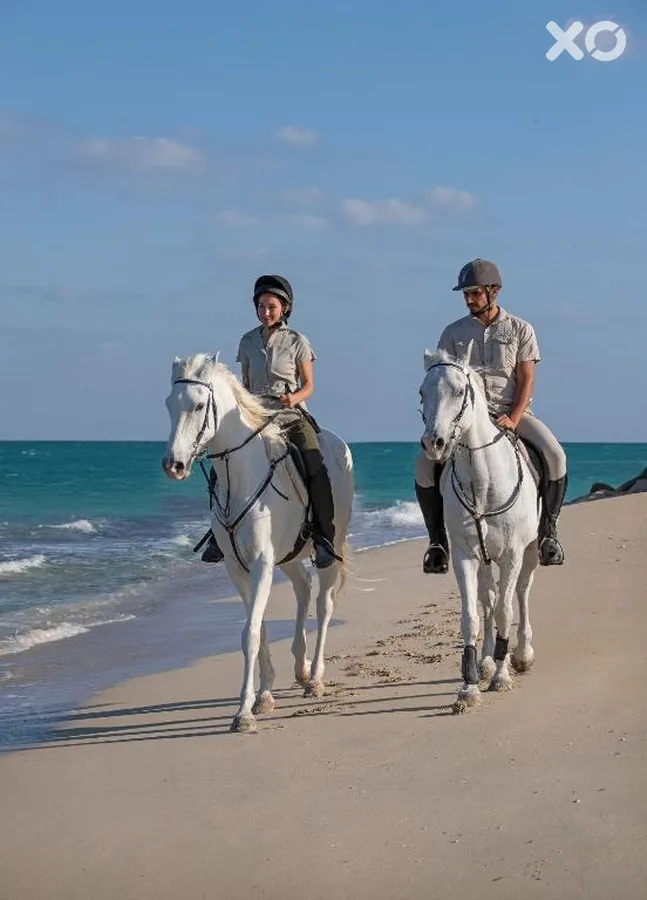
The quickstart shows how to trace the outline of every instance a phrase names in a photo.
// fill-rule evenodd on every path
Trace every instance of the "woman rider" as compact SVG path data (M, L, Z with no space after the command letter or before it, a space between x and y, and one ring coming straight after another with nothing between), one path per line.
M326 568L335 560L334 543L334 509L331 485L320 448L316 430L304 410L304 403L314 392L313 362L317 358L307 338L287 325L293 306L293 290L288 280L281 275L262 275L254 284L253 301L260 325L242 335L236 360L241 366L243 384L250 392L261 397L265 406L273 410L295 410L286 419L285 426L289 437L301 452L306 468L313 513L313 541L315 548L315 564L317 568ZM201 558L206 562L220 562L224 557L212 534Z

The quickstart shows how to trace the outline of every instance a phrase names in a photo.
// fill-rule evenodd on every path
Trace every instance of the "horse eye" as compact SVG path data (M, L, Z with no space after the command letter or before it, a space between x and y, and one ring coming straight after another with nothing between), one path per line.
M203 403L201 403L196 406L195 411L197 412L201 411L205 408L205 404Z

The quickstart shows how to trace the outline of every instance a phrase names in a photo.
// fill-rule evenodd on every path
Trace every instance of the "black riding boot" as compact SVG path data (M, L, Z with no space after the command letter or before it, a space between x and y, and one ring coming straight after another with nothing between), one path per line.
M437 464L435 474L435 485L431 487L422 487L416 481L415 486L416 495L425 523L429 535L430 545L425 554L423 561L423 571L427 574L444 574L448 572L450 555L449 545L444 524L443 507L443 500L439 485L440 475L443 467Z
M541 566L562 565L565 557L564 550L557 536L557 523L566 492L567 486L567 475L565 477L556 481L547 481L543 483L542 498L542 512L539 527L539 561Z
M201 559L203 562L210 563L218 563L224 559L224 555L217 542L211 530L208 532L209 536L207 544L202 554Z
M194 553L200 548L208 535L208 541L201 557L202 561L208 563L218 563L224 559L224 555L218 544L210 528L207 533L194 549ZM210 498L212 498L214 493L217 480L215 470L212 466L209 475L209 488Z
M315 567L320 568L325 568L332 564L336 557L334 546L335 531L334 524L334 504L331 485L328 473L319 451L313 450L304 450L303 455L308 473L309 491L312 504L314 533L313 540L315 547Z

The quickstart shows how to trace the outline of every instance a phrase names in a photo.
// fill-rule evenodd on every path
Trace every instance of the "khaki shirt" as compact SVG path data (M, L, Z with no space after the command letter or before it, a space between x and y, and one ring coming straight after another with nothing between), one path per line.
M437 347L459 358L464 357L470 341L475 340L468 363L483 377L490 414L500 415L511 411L517 387L515 368L518 362L530 361L539 362L541 357L534 329L530 324L500 308L498 317L486 327L477 318L467 315L446 327L439 340Z
M283 322L270 336L266 347L262 339L262 326L253 329L242 336L236 358L246 372L249 380L249 389L253 394L278 396L283 393L300 390L298 364L316 360L316 355L308 340L304 335L291 329Z

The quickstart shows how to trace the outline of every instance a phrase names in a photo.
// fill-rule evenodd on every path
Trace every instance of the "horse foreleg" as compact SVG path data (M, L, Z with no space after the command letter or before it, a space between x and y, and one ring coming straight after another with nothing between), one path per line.
M304 687L308 684L310 669L310 663L307 657L306 632L306 624L311 596L311 576L301 561L293 561L281 567L292 583L297 603L297 608L294 637L291 648L294 659L294 673L296 682Z
M515 595L516 586L524 556L516 552L508 552L501 559L499 563L500 574L499 587L499 594L496 606L495 613L497 631L495 645L494 658L496 670L491 680L490 690L505 691L512 689L512 677L509 671L508 664L509 660L508 651L509 638L513 619L513 599Z
M256 721L253 711L255 698L254 687L254 672L261 642L261 630L272 583L273 566L264 559L259 559L252 565L250 573L251 583L249 598L246 603L247 611L246 623L243 629L241 644L245 660L243 684L241 692L239 709L231 724L231 731L240 732L256 732Z
M480 668L481 679L488 680L493 676L496 669L493 657L495 648L495 622L494 613L496 601L496 587L491 567L481 561L478 572L478 592L483 614L483 641Z
M317 609L318 628L316 645L310 675L310 679L304 693L304 696L322 697L325 691L323 680L325 665L324 651L328 627L334 609L335 587L338 576L338 564L334 563L327 568L318 570L319 584L319 590L316 603Z
M463 643L462 669L463 681L454 709L458 713L467 707L476 706L480 701L480 692L478 686L479 677L476 653L476 643L479 631L478 594L478 578L479 560L471 556L467 556L461 548L457 547L453 557L453 565L461 596L462 605L461 628Z
M252 711L255 715L263 713L272 713L275 707L275 702L272 693L275 677L275 672L272 664L269 643L267 639L267 627L264 619L262 620L260 634L260 645L258 655L260 682L260 687L253 706Z
M511 658L512 667L518 672L525 672L531 667L534 661L534 650L531 644L532 636L532 631L529 614L530 592L534 578L535 571L538 565L538 558L537 541L534 541L525 551L521 570L517 582L516 590L519 609L519 623L517 631L517 646Z

